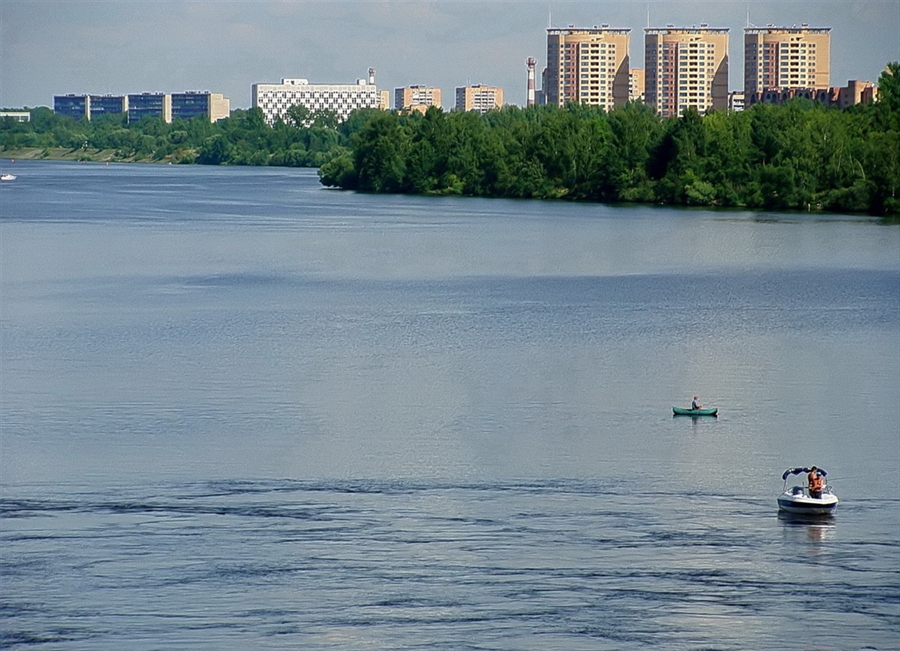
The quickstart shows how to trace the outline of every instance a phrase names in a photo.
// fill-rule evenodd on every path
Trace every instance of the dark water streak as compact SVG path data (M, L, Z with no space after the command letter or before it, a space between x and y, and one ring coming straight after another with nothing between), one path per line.
M859 637L860 622L868 639L887 641L897 632L898 570L885 568L882 559L900 554L900 541L840 540L838 518L809 524L772 517L772 505L737 496L645 490L633 482L554 481L550 482L490 483L246 481L154 486L152 492L95 493L2 501L5 591L2 600L5 648L64 641L71 648L107 648L121 632L116 622L128 622L129 647L146 636L158 649L169 639L189 649L239 645L248 635L264 648L297 646L357 648L539 648L549 643L564 648L747 648L773 648L794 623L826 617L833 624L823 648L841 648ZM857 519L864 502L839 513L842 520ZM820 573L812 600L809 582L797 579ZM190 594L204 594L204 607L192 606ZM878 508L897 510L897 499Z

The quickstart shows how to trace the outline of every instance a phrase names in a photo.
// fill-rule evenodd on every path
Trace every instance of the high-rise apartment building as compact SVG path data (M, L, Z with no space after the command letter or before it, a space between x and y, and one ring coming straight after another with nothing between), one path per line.
M432 106L441 107L441 90L438 88L428 87L420 85L412 85L412 86L396 88L394 94L394 108L398 110L403 110L408 111L415 110L424 112L427 108Z
M782 27L744 28L745 59L744 92L748 104L759 102L766 91L780 91L792 89L828 90L830 82L830 28L811 28L807 24L800 27Z
M337 114L340 120L345 120L353 110L365 108L379 108L383 105L382 95L375 86L375 68L369 68L367 79L357 79L356 84L310 84L307 79L283 79L280 84L257 83L252 85L252 106L262 110L266 121L271 124L279 118L283 119L288 110L295 105L305 106L312 113L321 110L330 110Z
M547 30L547 65L543 89L547 104L563 106L570 102L599 106L609 109L624 105L629 100L629 63L630 29L609 28L605 25L600 27L559 29L553 28Z
M728 102L728 28L711 28L702 24L700 27L678 28L671 26L645 29L645 103L654 108L663 118L680 115L686 108L694 108L701 112L711 109L727 109Z
M465 87L457 87L455 91L456 97L454 110L459 111L476 111L480 113L485 113L490 110L503 107L503 92L502 88L496 87L492 87L479 84Z

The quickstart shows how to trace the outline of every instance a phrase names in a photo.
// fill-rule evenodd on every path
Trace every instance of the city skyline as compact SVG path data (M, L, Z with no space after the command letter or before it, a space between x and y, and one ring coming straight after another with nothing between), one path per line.
M72 93L116 94L202 90L225 94L234 109L251 107L251 84L276 82L287 77L308 78L311 83L352 83L374 66L378 88L389 89L419 84L441 88L448 94L457 87L481 84L503 88L506 103L526 105L526 58L536 56L538 75L546 65L547 29L601 25L631 29L631 68L644 68L644 27L667 26L688 27L702 23L731 30L729 90L743 89L743 33L748 13L752 25L832 27L831 86L845 85L849 79L876 81L887 62L900 60L900 4L894 0L743 2L692 0L661 2L551 2L541 1L499 2L365 0L328 2L272 2L268 0L177 2L172 0L114 1L3 0L0 5L0 107L51 106L53 95Z

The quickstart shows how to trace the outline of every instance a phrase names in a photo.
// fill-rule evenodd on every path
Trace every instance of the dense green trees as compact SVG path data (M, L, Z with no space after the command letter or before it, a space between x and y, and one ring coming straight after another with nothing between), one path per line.
M96 150L112 151L112 160L165 160L184 163L299 166L318 167L340 151L348 136L339 130L336 114L326 111L311 114L300 107L293 107L288 116L289 125L281 121L271 126L265 123L262 113L257 109L234 111L230 117L213 124L202 118L168 124L158 118L145 118L130 125L124 114L99 116L90 121L73 119L56 115L48 108L33 109L31 122L20 123L10 119L0 120L0 147L5 150L64 148L88 160Z
M705 116L689 110L679 117L662 121L647 107L634 103L608 113L587 106L507 108L481 116L473 113L379 114L352 132L350 150L320 167L323 184L370 192L399 192L504 197L565 198L570 200L645 202L685 205L896 214L900 209L900 64L890 64L881 79L879 102L842 111L800 99L782 106L757 105L744 112L711 112Z

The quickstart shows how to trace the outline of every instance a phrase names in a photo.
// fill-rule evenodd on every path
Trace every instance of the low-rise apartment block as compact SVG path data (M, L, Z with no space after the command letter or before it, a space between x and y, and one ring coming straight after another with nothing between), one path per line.
M877 100L878 88L873 82L867 81L849 80L847 86L842 87L818 88L807 87L803 88L794 87L790 88L769 88L755 94L752 103L783 104L793 99L801 98L827 105L836 106L842 109L861 103L872 103Z
M0 111L0 120L10 120L14 122L19 122L21 123L30 122L31 118L31 114L30 111Z
M99 115L108 114L120 114L124 113L129 109L126 96L104 95L89 95L89 117L91 118Z
M832 100L838 107L843 108L858 104L874 103L877 99L878 93L878 88L873 82L869 81L849 80L847 86L832 89Z
M78 119L91 119L100 115L128 113L128 122L135 122L145 117L157 117L169 123L175 120L187 120L197 117L204 117L213 122L230 116L230 100L221 94L211 93L204 91L192 91L190 92L169 94L149 93L122 95L79 95L71 94L54 96L54 113Z
M171 94L171 115L173 120L178 119L187 120L196 117L207 117L213 123L230 115L230 101L222 95L205 92L189 91L188 92Z
M120 114L127 111L127 100L125 96L105 95L81 95L70 94L59 96L54 96L54 112L60 115L64 115L76 119L87 119L104 114Z
M140 94L130 94L127 96L128 106L128 118L129 122L136 122L146 117L153 117L160 118L167 123L172 122L171 95L162 93L142 93Z

